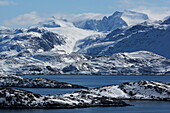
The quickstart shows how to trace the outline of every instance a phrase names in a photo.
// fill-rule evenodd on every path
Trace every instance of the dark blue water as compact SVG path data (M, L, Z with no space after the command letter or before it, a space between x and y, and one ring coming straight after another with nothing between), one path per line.
M71 109L35 109L15 110L11 110L9 109L3 110L1 108L0 113L48 113L46 112L51 113L170 113L170 102L160 101L126 101L127 103L135 105L136 106L120 107L97 107L91 108ZM142 80L150 80L157 81L170 82L170 76L108 76L80 75L33 75L31 76L23 76L26 78L32 78L41 77L55 80L63 82L65 82L82 85L85 86L92 88L94 87L98 87L106 85L116 84L120 84L124 82L132 82ZM53 89L47 88L43 89L42 87L41 89L35 88L37 89L29 88L22 88L36 93L45 94L59 94L68 93L76 90L78 89Z
M76 89L72 88L74 89L62 89L48 88L17 88L15 89L20 89L29 91L39 94L48 95L52 95L53 93L53 95L57 94L61 94L70 93L74 91L81 90L78 88L79 89L74 88Z
M108 85L116 84L120 84L126 82L132 82L142 80L148 80L159 81L170 82L170 76L110 76L88 75L31 75L27 76L22 76L25 78L34 78L41 77L49 79L56 80L61 82L65 82L69 83L76 84L84 86L91 88L103 86ZM45 94L61 94L73 92L74 91L79 89L57 89L45 88L46 89L39 88L41 89L34 88L36 89L28 88L21 88L23 89L34 92L34 93Z
M137 75L131 76L125 75L127 76L115 76L99 75L101 76L97 75L31 75L27 76L23 76L21 77L28 78L35 78L39 77L55 80L62 82L65 82L75 84L81 85L92 88L97 87L108 85L115 84L120 84L126 82L132 82L142 80L150 80L157 81L170 82L170 76L166 75L168 76L141 76Z

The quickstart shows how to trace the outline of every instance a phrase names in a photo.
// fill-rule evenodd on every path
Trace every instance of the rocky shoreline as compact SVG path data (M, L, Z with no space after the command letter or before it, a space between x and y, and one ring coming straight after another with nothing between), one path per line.
M37 109L52 109L50 108L59 109L66 109L77 108L90 107L94 107L101 106L99 107L108 106L129 106L129 104L123 101L126 100L140 100L161 101L170 101L170 83L167 83L155 81L150 81L140 80L142 81L133 82L129 82L118 85L112 85L95 88L89 89L83 89L70 93L59 95L42 95L33 93L29 91L26 91L18 89L4 88L0 88L0 108L13 108L28 109L28 108L32 109L36 108Z

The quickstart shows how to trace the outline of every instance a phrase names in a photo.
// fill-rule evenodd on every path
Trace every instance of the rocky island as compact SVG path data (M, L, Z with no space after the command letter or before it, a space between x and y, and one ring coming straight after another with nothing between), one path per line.
M31 79L23 78L18 76L10 75L12 76L8 75L0 75L0 87L15 87L30 88L88 88L83 86L73 84L65 83L66 82L61 82L53 80L46 79L44 78L39 78Z

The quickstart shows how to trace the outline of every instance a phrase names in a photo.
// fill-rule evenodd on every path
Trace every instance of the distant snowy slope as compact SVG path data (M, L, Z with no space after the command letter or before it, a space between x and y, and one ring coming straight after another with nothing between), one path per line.
M69 16L65 17L65 18L70 21L74 23L75 22L82 22L88 20L95 19L96 20L100 20L105 16L110 16L110 14L106 14L96 13L81 13L83 14L78 14L72 15L68 17Z
M10 29L4 26L0 26L0 30L1 30Z
M150 18L145 14L141 13L127 10L125 10L122 15L121 17L128 25L129 26L138 24L148 20Z

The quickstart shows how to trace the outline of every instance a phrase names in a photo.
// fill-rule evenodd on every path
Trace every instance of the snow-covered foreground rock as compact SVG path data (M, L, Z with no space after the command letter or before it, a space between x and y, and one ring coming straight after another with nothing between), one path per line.
M90 89L84 89L71 93L60 95L45 95L35 94L31 92L26 91L17 89L4 88L0 88L0 108L74 108L85 107L106 106L126 106L130 105L121 100L153 100L166 101L170 101L170 83L166 83L154 81L147 81L141 80L143 81L134 82L130 82L124 83L120 85L113 85L96 88Z
M58 109L65 108L72 108L87 107L106 106L127 106L129 105L120 100L118 100L114 98L110 98L96 95L92 95L82 94L76 96L66 95L68 96L62 95L44 95L34 94L34 93L22 90L11 89L7 88L0 88L0 108L60 108Z
M10 76L0 75L0 87L20 87L24 88L22 87L27 88L87 88L79 85L70 84L68 83L60 82L56 81L43 78L28 79L16 76Z
M110 75L117 74L155 74L168 74L170 71L170 60L161 56L155 54L150 52L144 51L137 51L139 52L125 53L120 53L114 54L111 56L102 55L100 56L91 56L74 53L68 54L64 53L60 53L48 52L37 53L29 57L17 56L9 57L4 55L0 60L0 72L3 74L27 75L38 74L92 74Z
M122 99L142 100L163 100L170 101L170 83L166 83L154 81L147 81L143 80L141 81L133 82L129 82L121 84L122 85L113 85L107 86L91 89L84 89L80 91L78 91L72 94L74 95L77 96L75 95L87 94L103 96L110 98Z

